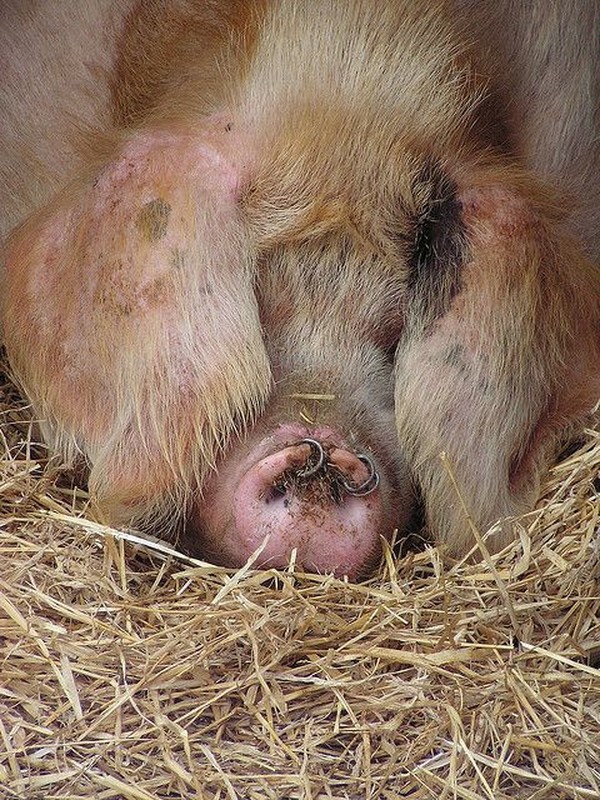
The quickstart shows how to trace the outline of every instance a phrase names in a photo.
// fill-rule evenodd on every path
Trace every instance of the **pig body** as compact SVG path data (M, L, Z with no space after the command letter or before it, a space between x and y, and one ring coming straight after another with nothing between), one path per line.
M3 263L3 333L13 372L34 405L48 443L70 460L82 454L90 466L90 488L110 519L180 536L188 550L236 566L255 553L257 563L282 567L292 557L308 569L360 576L378 560L382 539L407 528L420 496L430 531L456 556L473 546L473 530L530 507L548 459L589 414L598 396L600 278L598 271L598 3L576 3L562 14L557 3L471 2L350 2L283 0L276 2L107 1L81 5L55 1L6 4L1 13L6 67L1 105L6 120L0 170L3 198ZM507 527L498 526L487 542L493 550L507 540Z

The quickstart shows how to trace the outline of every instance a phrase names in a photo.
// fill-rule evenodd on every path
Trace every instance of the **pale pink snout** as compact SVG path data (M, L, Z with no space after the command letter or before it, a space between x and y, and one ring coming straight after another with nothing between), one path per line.
M273 449L273 436L252 448L240 468L227 463L214 484L214 492L210 490L205 494L201 515L213 542L218 533L220 549L228 554L227 561L242 564L258 550L255 566L285 567L292 559L300 568L315 572L330 572L355 578L364 572L381 553L382 526L384 517L378 471L369 456L354 453L330 429L320 429L309 436L290 436L297 431L295 426L281 426L277 436L282 441L279 449Z

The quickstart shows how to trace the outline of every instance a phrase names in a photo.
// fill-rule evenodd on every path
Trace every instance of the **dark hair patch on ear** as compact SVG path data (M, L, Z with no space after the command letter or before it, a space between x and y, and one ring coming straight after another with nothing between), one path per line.
M457 188L438 165L427 164L414 181L414 191L417 210L414 220L414 232L409 259L409 287L410 300L407 305L414 309L413 320L427 326L447 312L454 297L460 290L462 265L465 261L467 243L461 219L461 205L457 195Z

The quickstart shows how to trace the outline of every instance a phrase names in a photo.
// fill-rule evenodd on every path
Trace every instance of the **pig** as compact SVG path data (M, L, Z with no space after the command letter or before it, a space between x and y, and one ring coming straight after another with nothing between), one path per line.
M107 520L176 539L186 551L226 566L286 567L290 559L305 570L362 578L377 564L384 543L407 531L421 508L427 532L450 557L464 557L490 526L485 545L494 552L510 541L512 527L503 520L532 508L544 473L561 446L588 420L600 393L600 291L599 3L501 0L276 0L4 0L1 15L2 336L14 378L29 399L49 449L89 469L89 490Z

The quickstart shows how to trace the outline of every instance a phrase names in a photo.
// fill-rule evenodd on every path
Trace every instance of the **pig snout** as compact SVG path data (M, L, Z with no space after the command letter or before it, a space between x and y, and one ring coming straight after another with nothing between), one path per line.
M257 566L285 567L295 554L295 562L307 571L330 572L355 578L370 568L381 553L381 536L390 536L393 526L388 523L379 470L371 457L355 452L327 428L311 435L290 437L285 438L286 427L275 437L267 437L250 447L247 457L237 464L230 458L207 487L199 510L201 537L210 539L209 549L224 554L227 565L239 565L258 550Z
M378 475L370 460L339 448L333 449L328 455L319 441L305 439L259 461L242 477L234 496L234 526L242 543L254 551L268 535L262 555L265 562L277 566L287 563L292 550L296 549L298 559L307 569L321 571L331 569L354 572L359 564L365 561L376 544L381 521L381 503L377 493Z

